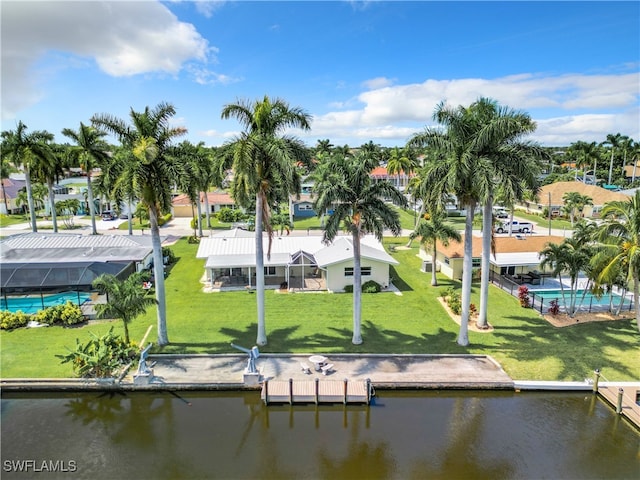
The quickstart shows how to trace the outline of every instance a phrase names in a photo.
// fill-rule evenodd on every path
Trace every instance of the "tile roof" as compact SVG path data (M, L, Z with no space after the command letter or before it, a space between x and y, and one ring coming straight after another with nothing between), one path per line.
M496 253L502 254L523 253L537 253L544 249L547 243L553 243L560 244L564 239L564 237L558 236L525 235L511 236L495 236L496 249ZM450 242L448 246L444 246L438 241L437 248L438 252L450 258L464 258L464 236L463 234L461 242ZM474 236L472 240L472 256L479 259L482 255L482 237L478 237Z
M594 206L601 206L610 201L625 201L630 200L628 196L622 193L609 191L603 188L591 185L587 185L581 182L573 181L557 182L541 187L540 192L538 196L540 204L545 205L549 204L548 195L551 192L551 205L558 206L564 205L563 194L570 192L576 192L591 197Z
M232 205L236 203L229 194L225 192L207 192L208 201L209 205ZM173 198L172 203L173 206L191 205L191 201L187 194L181 194ZM202 192L200 195L200 200L203 204L204 200L204 195Z

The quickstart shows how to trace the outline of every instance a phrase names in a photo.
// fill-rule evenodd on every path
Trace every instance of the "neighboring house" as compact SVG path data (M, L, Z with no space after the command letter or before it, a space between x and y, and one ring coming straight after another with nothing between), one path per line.
M379 166L373 169L370 175L374 181L388 181L395 187L399 190L403 192L405 191L411 177L411 176L402 171L398 173L394 174L389 174L386 167Z
M510 237L495 237L496 254L490 256L490 268L493 274L514 276L526 274L531 271L540 269L540 261L539 254L545 247L547 243L561 244L564 238L559 236L548 236L517 235ZM440 271L449 278L458 280L462 278L464 251L464 235L461 242L451 241L447 247L438 242L437 247L436 270ZM472 242L472 260L474 269L480 269L482 253L482 237L474 236ZM431 262L431 247L426 250L420 249L420 257ZM430 273L430 267L425 270Z
M311 193L301 193L297 199L294 195L291 198L291 203L290 207L293 211L294 218L307 218L316 216L316 212L313 208L313 201Z
M172 215L175 217L185 217L192 218L197 211L195 206L186 194L181 194L172 199ZM217 213L223 208L228 208L235 209L236 205L231 196L225 192L208 192L207 194L210 211L209 213ZM201 212L206 214L206 209L204 193L200 193L199 198L201 206Z
M20 213L22 210L22 206L18 206L16 202L20 190L26 188L26 181L12 178L2 179L2 185L4 188L4 195L6 195L6 203L3 194L3 190L0 189L0 214L9 214ZM9 210L7 213L7 205Z
M593 205L586 205L583 210L582 215L585 218L599 218L602 209L605 203L612 201L629 201L629 196L619 192L613 192L597 186L587 185L578 181L567 181L563 182L557 182L541 187L538 197L538 201L528 201L523 204L517 204L515 208L524 209L528 212L541 214L546 208L550 209L552 215L556 216L560 214L564 205L563 196L569 192L576 192L591 198Z
M640 177L640 162L636 161L632 164L624 166L623 172L625 179L630 181L634 181Z
M133 272L151 267L153 262L151 236L97 235L34 233L26 233L5 238L0 241L0 259L2 266L0 273L0 286L2 295L37 293L67 290L91 290L93 280L102 273L109 273L124 279Z
M284 236L273 238L270 258L264 257L265 284L267 288L287 288L291 290L314 290L343 291L347 285L353 285L353 245L350 236L339 236L329 245L324 244L321 236ZM206 259L205 268L206 278L213 288L242 287L255 288L255 233L236 229L209 237L202 238L197 253L197 258ZM389 266L399 263L385 251L381 243L372 236L364 236L361 241L361 255L362 281L374 280L385 288L390 284ZM263 240L265 253L269 248L266 235Z

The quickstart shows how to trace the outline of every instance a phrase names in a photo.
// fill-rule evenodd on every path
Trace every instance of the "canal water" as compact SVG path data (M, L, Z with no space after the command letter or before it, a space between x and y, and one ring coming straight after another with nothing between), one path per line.
M190 392L47 394L2 394L1 440L2 478L180 479L522 479L640 479L640 432L614 413L610 407L590 393L542 393L425 391L417 392L379 391L371 406L263 406L257 392L194 393Z

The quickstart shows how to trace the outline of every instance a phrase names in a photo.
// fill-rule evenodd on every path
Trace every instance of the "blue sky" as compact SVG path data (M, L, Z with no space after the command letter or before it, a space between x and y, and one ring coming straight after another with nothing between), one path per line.
M96 113L108 113L126 119L130 109L140 110L166 100L178 109L174 123L188 128L187 140L218 146L239 132L236 121L219 119L222 107L239 99L253 100L265 96L280 97L314 116L311 132L291 131L312 147L321 138L338 145L358 146L369 141L385 146L404 145L409 136L432 124L432 113L439 102L466 106L482 95L530 114L539 126L531 138L546 146L567 145L578 140L602 142L608 133L621 133L640 141L640 2L377 2L323 1L319 2L175 1L1 1L2 130L12 130L20 119L32 130L49 130L62 143L61 128L76 128Z

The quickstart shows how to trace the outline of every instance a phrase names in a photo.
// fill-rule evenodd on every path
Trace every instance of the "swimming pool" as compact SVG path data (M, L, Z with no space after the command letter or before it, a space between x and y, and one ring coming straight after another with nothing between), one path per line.
M24 313L33 314L43 309L51 306L64 304L68 301L80 305L89 300L91 296L91 293L82 292L81 293L69 291L50 295L18 297L9 297L0 299L0 309L12 312L22 311Z
M588 290L585 295L585 290L577 290L576 305L587 307L592 306L609 306L610 302L610 296L608 292L598 298ZM535 303L542 302L547 306L551 300L557 299L562 306L563 298L562 292L559 288L553 290L539 290L529 291L529 295ZM620 301L620 295L613 293L613 305L618 305ZM565 299L569 302L571 290L564 289ZM625 304L627 304L627 300L625 298Z

